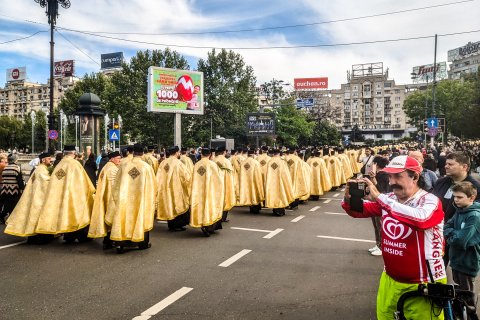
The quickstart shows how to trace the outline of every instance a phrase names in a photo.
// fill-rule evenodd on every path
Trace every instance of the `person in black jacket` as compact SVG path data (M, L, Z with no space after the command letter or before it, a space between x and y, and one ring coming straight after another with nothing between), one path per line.
M432 193L440 199L442 203L443 210L445 214L444 219L445 222L451 219L455 212L454 201L452 188L457 182L467 181L471 182L477 191L476 201L480 201L480 182L478 181L469 174L471 164L468 155L463 152L452 152L446 156L446 163L445 168L446 176L438 179L433 188ZM447 266L449 261L449 257L448 253L450 247L446 244L444 258L445 266Z
M97 174L96 176L97 168L97 167L95 159L95 155L92 153L91 152L86 162L85 163L84 168L91 181L94 187L95 185L96 187Z
M446 175L445 167L446 163L446 156L445 152L442 151L439 156L438 159L437 166L440 176L442 177Z
M15 154L9 154L7 160L8 160L8 164L2 172L2 184L0 190L0 224L4 224L6 219L8 215L12 213L22 194L25 187L21 167L17 164L18 156Z

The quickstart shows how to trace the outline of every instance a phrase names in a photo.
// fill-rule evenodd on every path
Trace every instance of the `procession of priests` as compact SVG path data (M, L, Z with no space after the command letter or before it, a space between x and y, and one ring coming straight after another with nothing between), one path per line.
M114 151L105 156L105 161L93 181L79 159L74 146L66 146L59 162L52 166L53 154L46 152L39 155L39 164L33 171L20 199L6 222L5 233L16 236L27 237L29 243L43 244L62 236L66 243L85 242L97 238L103 239L103 249L115 248L120 254L127 248L148 249L151 245L149 236L157 221L165 221L170 232L186 231L188 226L200 230L199 234L208 237L222 229L222 223L229 222L228 213L234 207L246 207L252 215L269 214L280 217L285 215L285 210L293 210L306 201L315 201L326 192L341 186L361 170L362 164L359 159L363 156L363 149L347 150L327 147L321 148L241 148L235 150L200 148L187 153L187 149L180 150L177 146L170 147L159 157L152 147L145 148L137 143L120 152Z

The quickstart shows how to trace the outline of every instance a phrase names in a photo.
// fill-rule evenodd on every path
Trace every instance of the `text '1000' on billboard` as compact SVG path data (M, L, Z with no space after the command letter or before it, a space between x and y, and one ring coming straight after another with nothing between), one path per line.
M196 114L204 114L204 99L203 94L204 90L203 81L203 73L194 71L163 68L151 66L148 71L148 104L147 108L149 112L162 112L173 113Z

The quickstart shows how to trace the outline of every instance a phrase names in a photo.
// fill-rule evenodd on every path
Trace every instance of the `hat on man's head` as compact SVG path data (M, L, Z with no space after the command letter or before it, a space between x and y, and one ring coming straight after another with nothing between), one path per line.
M76 151L76 149L74 145L65 145L64 147L64 151Z
M138 153L142 153L144 152L144 148L143 145L139 144L134 144L133 147L133 152Z
M108 155L109 160L110 159L121 156L120 152L116 151L112 151L114 152L110 152Z
M48 152L44 152L39 155L39 159L41 160L48 157L52 157L52 154Z
M402 155L403 156L398 156L392 159L386 167L382 170L381 171L389 173L400 173L406 170L414 171L415 172L420 173L424 170L420 164L417 160L413 158L408 156Z
M150 145L146 147L148 148L147 149L150 153L150 151L154 151L155 147L156 146Z
M220 146L216 148L216 152L219 153L225 152L226 150L225 146Z
M179 151L179 147L177 146L171 146L173 147L169 147L168 150L169 154L172 155Z

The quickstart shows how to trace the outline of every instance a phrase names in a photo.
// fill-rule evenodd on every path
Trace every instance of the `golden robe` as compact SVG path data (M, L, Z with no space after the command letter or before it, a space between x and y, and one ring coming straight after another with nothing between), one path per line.
M310 177L305 175L307 173L303 169L302 164L303 160L301 160L298 156L293 154L290 154L285 157L289 170L291 177L292 182L293 192L295 199L299 199L307 195L309 192L307 185L307 180L310 180Z
M267 169L267 165L268 161L272 158L266 153L263 153L258 156L257 160L260 164L261 165L262 173L263 184L265 184L265 178Z
M180 157L180 161L185 165L191 174L193 174L193 169L194 165L193 162L188 155L186 155L182 154Z
M235 190L234 177L234 169L230 161L223 155L220 155L215 158L215 162L216 162L220 169L220 173L223 177L224 187L224 204L223 211L229 211L235 206L236 202Z
M305 178L305 185L306 193L298 199L305 201L308 200L311 194L311 182L312 170L311 168L305 161L301 160L301 165L303 174Z
M127 156L122 158L120 164L122 164L126 162L131 161L133 158L133 154L128 154Z
M158 185L157 200L157 219L162 220L172 220L181 215L187 212L190 206L191 171L179 159L174 156L170 156L160 164L156 177Z
M39 217L40 211L46 199L46 194L50 178L48 168L43 164L39 164L31 176L18 203L8 219L6 223L7 225L4 232L11 235L26 237L36 235L35 231Z
M195 164L192 182L191 201L191 209L190 226L195 227L204 227L213 225L222 218L224 203L224 190L223 181L217 164L207 158L203 158Z
M143 161L141 157L133 157L131 161L127 161L121 164L119 168L112 192L112 196L107 206L107 213L105 217L105 223L111 226L111 232L110 239L116 241L122 241L129 240L133 242L140 242L144 240L144 233L153 229L155 206L155 201L157 185L153 169L150 165Z
M252 157L248 157L242 164L240 170L240 176L239 180L240 190L239 201L238 206L250 206L257 205L264 201L265 197L264 187L262 175L262 171L260 163Z
M86 227L90 222L91 213L94 199L95 189L89 177L79 161L69 156L65 156L57 165L51 175L51 178L47 190L45 201L42 207L35 233L46 234L57 234L73 232Z
M324 156L323 158L325 161L329 175L332 186L333 187L339 187L342 183L342 179L343 181L345 179L340 160L334 156ZM342 178L343 175L343 179Z
M357 159L359 152L358 150L351 150L347 152L347 155L350 161L353 173L355 175L359 173L360 173L361 165L361 163L357 162Z
M154 153L147 153L143 155L143 160L151 166L152 166L153 169L155 174L157 173L159 165L159 163L157 159L153 154Z
M246 158L242 155L235 155L231 157L231 162L234 169L234 180L235 188L236 200L238 203L239 197L239 180L240 168L241 164L245 159Z
M113 187L116 177L119 168L113 163L109 161L103 168L99 175L97 183L97 188L93 205L91 220L89 228L88 237L95 238L106 237L108 229L105 223L105 217L112 192Z
M311 178L311 195L322 195L327 192L332 188L332 184L328 170L325 162L323 158L317 157L310 157L306 163L311 167L312 171Z
M286 207L295 200L293 192L291 177L287 163L278 156L273 156L267 164L267 169L265 187L265 206L268 208L284 208Z
M347 180L353 177L354 173L353 172L351 163L349 158L346 154L342 153L343 154L338 154L337 157L342 162L342 166L345 176L346 180Z

